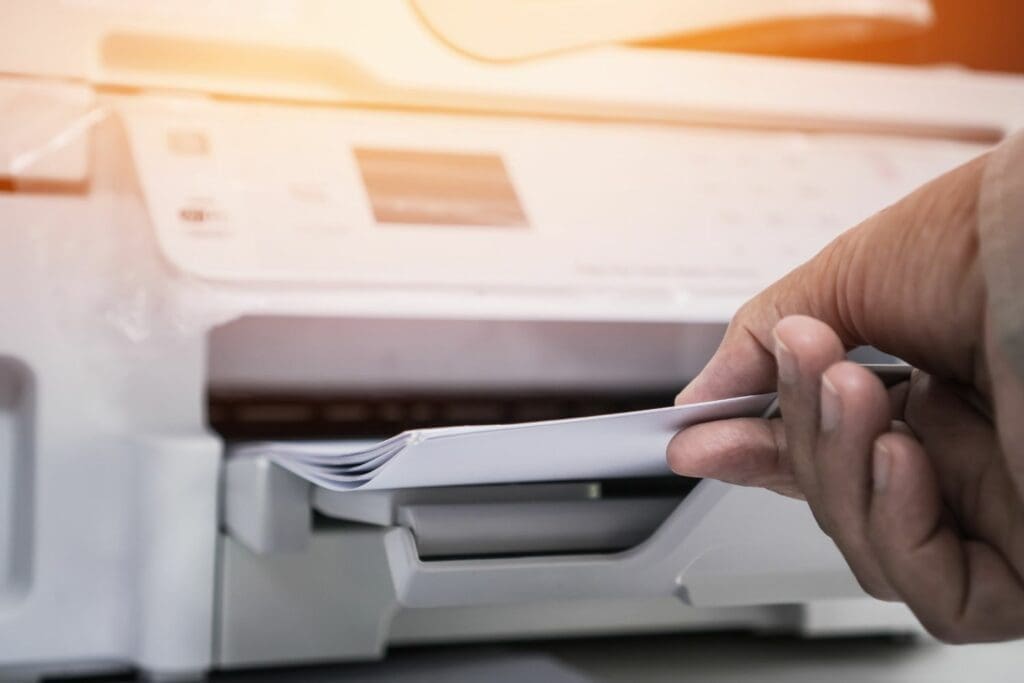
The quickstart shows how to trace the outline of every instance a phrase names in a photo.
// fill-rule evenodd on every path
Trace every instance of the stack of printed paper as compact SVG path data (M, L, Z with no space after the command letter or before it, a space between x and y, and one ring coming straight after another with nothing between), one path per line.
M518 424L424 429L405 432L375 445L338 441L249 443L234 447L237 456L264 454L285 468L322 487L339 491L538 481L579 480L655 476L669 473L664 455L670 439L679 429L702 422L763 414L774 396L765 394L683 406L600 416Z

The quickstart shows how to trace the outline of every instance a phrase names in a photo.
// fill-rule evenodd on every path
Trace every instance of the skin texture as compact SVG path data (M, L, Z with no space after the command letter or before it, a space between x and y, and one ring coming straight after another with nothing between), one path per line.
M978 250L978 194L986 157L981 157L935 180L835 240L811 260L741 307L709 365L676 399L681 404L779 390L783 420L736 419L698 425L678 433L668 448L669 465L679 474L763 487L807 501L821 528L833 539L864 589L876 598L905 601L932 634L947 642L993 641L1024 636L1024 418L1024 384L1011 370L993 338ZM871 372L844 360L847 349L868 343L917 367L910 381L887 390Z

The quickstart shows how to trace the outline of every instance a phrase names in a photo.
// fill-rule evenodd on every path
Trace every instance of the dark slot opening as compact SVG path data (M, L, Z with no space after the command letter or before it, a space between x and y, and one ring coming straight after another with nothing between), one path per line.
M526 422L577 417L655 408L671 405L676 388L624 394L537 393L509 395L489 394L364 393L296 394L233 390L211 392L208 397L208 416L210 427L227 439L385 438L409 429L447 426Z

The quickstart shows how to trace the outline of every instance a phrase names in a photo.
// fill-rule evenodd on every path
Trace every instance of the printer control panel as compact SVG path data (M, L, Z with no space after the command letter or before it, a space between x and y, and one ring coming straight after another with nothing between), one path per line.
M204 279L253 284L288 283L392 291L492 292L555 297L607 297L610 306L651 304L669 318L727 319L738 304L819 250L835 236L931 178L983 151L987 145L970 141L848 133L803 132L401 112L202 102L177 104L157 100L126 103L123 111L140 179L162 249L179 270Z

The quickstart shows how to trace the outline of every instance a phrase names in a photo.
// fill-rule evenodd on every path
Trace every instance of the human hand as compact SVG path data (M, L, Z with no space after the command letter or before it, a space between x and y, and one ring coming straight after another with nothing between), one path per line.
M937 180L840 237L816 257L747 303L732 321L720 348L703 372L679 395L677 402L686 403L778 389L783 420L736 419L698 425L680 432L669 446L669 463L677 473L763 487L807 500L821 528L833 538L864 590L878 598L904 600L932 634L949 642L993 640L1024 636L1024 448L1013 420L1024 415L1024 390L1012 375L990 334L984 281L977 260L977 195L985 159L979 159ZM910 381L887 390L870 371L844 360L847 348L869 343L918 367Z

